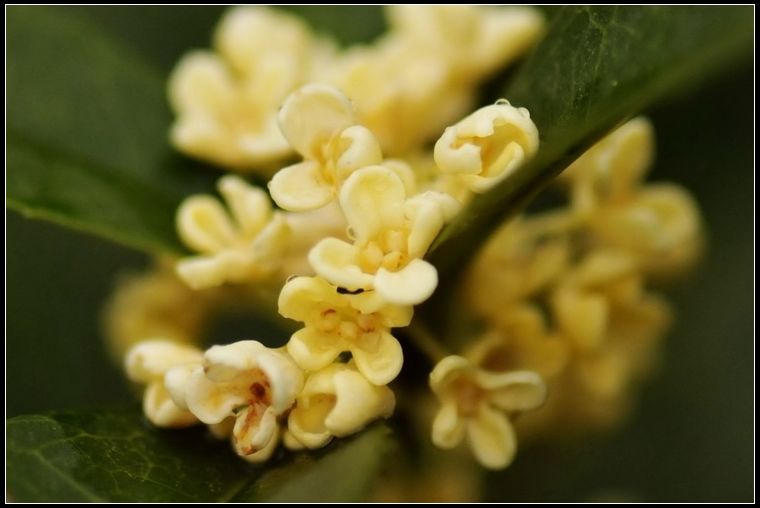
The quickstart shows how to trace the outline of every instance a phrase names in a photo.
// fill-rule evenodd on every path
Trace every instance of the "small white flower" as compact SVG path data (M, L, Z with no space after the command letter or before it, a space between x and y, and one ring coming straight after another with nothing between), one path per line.
M339 90L325 85L309 84L291 94L286 100L279 113L279 121L282 132L292 147L303 157L303 161L282 169L270 180L269 187L272 198L282 208L293 211L304 211L319 208L333 200L343 181L356 169L381 162L382 154L379 146L372 133L364 127L357 124L351 103Z
M490 469L501 469L507 467L512 461L516 452L516 437L508 415L537 408L544 402L546 394L545 384L539 375L531 371L517 371L501 373L487 371L476 367L468 360L460 356L448 356L439 362L430 375L430 385L442 405L434 420L432 430L432 442L441 449L454 448L466 437L475 456L482 465Z
M421 259L445 223L458 212L460 205L454 198L442 193L428 192L407 199L405 187L400 177L391 170L381 166L370 166L357 171L341 187L340 202L354 240L353 245L334 238L323 239L309 252L309 260L316 273L333 284L352 290L374 289L389 302L401 305L416 305L427 299L438 285L437 272L431 264Z
M281 214L273 211L269 199L263 190L251 186L237 176L225 176L218 182L218 187L229 208L229 213L215 197L202 195L192 196L184 201L177 212L177 229L183 243L202 255L180 260L176 268L178 275L192 288L199 289L221 285L226 282L241 282L264 279L278 267L281 254L286 247L289 230Z
M258 342L249 340L237 342L226 346L214 346L205 353L202 366L195 369L189 376L185 385L184 400L188 408L198 419L207 424L219 424L232 415L236 419L232 434L234 448L239 455L250 461L258 462L267 460L275 448L280 432L278 418L291 408L303 385L303 373L284 351L269 349Z
M403 352L400 344L390 333L389 328L407 326L411 320L413 311L411 307L388 304L374 291L366 291L358 295L342 294L326 281L317 277L296 277L285 284L279 296L279 313L285 317L303 322L305 327L293 334L287 345L288 352L303 369L315 371L324 368L336 359L341 352L350 351L359 371L374 384L381 385L387 384L397 376L403 364Z
M318 448L327 444L333 436L342 437L358 432L369 422L380 417L387 418L392 414L395 406L395 398L392 391L386 386L378 386L369 382L351 365L336 363L309 375L303 388L297 398L296 406L290 413L288 420L288 431L293 440L288 439L291 448Z
M184 408L175 404L165 384L165 377L172 369L181 369L192 368L200 365L202 353L193 347L164 340L147 340L139 343L131 348L127 354L125 361L126 372L129 379L147 385L143 397L143 409L146 416L154 425L161 427L182 427L198 423L197 419Z
M479 109L453 126L447 128L435 145L434 158L441 172L448 174L457 174L468 187L475 192L484 192L505 178L532 157L536 153L539 143L538 131L529 114L528 109L512 107L508 101L500 101L495 104Z

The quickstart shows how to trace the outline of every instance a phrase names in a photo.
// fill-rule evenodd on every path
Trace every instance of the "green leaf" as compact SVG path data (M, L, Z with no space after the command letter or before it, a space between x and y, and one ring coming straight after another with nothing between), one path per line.
M597 7L565 7L554 14L547 35L526 62L503 95L515 105L528 108L539 130L541 143L537 157L487 193L477 197L441 234L431 249L430 259L444 276L461 268L493 230L508 217L518 211L559 172L611 128L660 100L689 88L743 57L751 55L753 36L753 9L749 7Z
M262 501L271 502L355 502L364 498L368 492L375 474L379 471L392 448L389 428L379 424L373 426L347 442L341 440L329 449L314 455L300 455L293 462L267 471L256 482L251 484L231 500L238 502Z
M65 10L34 7L12 7L8 9L7 126L7 199L9 205L27 215L44 218L151 251L181 251L173 226L174 213L181 199L189 193L210 190L217 175L181 158L170 149L166 138L171 118L164 96L164 82L160 74L85 20Z
M99 501L126 502L196 502L290 500L330 501L335 500L359 500L378 471L390 446L390 434L385 426L376 425L353 438L343 440L314 455L306 453L282 460L282 464L268 471L262 466L249 465L234 455L228 443L210 438L203 429L157 430L146 423L137 410L104 412L59 413L16 417L7 422L7 485L12 500L27 502L76 502Z

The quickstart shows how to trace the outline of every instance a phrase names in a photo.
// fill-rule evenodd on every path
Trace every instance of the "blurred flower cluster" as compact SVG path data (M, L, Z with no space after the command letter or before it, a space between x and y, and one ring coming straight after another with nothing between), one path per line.
M343 48L313 33L302 21L281 11L258 7L230 8L214 34L214 51L195 51L182 58L173 73L167 91L177 117L170 135L176 149L229 170L269 180L266 191L234 173L218 180L219 196L188 196L176 213L177 234L193 255L179 259L160 259L152 271L125 280L112 298L106 316L113 354L124 363L129 379L145 385L144 412L160 428L206 424L215 436L230 439L237 454L252 463L269 460L280 442L289 449L318 448L393 414L397 400L388 385L400 374L406 348L417 348L431 356L430 389L440 406L430 425L433 444L447 450L466 440L477 462L490 469L506 468L515 457L517 437L611 424L623 415L636 385L656 358L656 347L671 320L668 304L650 288L690 267L700 251L701 227L698 209L688 193L675 185L643 183L654 154L654 129L641 117L620 126L571 165L556 182L563 206L526 214L504 224L473 261L454 294L459 312L469 314L474 326L455 341L442 341L413 325L414 307L429 299L439 285L438 270L424 258L437 235L477 194L488 191L531 159L539 149L539 133L527 110L504 99L476 109L477 91L486 79L528 50L542 34L543 18L530 8L397 6L388 8L389 32L368 46ZM298 323L284 347L263 346L253 329L245 340L198 350L207 323L216 312L244 301Z

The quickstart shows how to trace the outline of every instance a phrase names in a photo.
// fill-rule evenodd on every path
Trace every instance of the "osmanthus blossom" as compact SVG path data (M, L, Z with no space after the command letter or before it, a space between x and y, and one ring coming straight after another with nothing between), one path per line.
M281 213L273 211L267 193L258 188L249 185L239 177L229 175L219 179L218 188L228 206L227 210L216 197L205 195L194 195L184 200L177 212L177 231L183 242L201 255L182 259L175 266L179 277L195 290L221 285L226 282L238 282L262 280L276 270L287 244L289 229Z
M458 212L460 205L454 198L445 194L430 191L408 198L402 180L391 169L377 165L363 168L353 173L340 188L340 204L348 223L353 244L334 238L323 239L309 252L309 261L317 274L333 284L351 291L373 289L389 302L400 305L413 305L421 303L432 294L438 282L437 273L434 267L422 258L442 227Z
M538 130L533 122L527 109L514 107L506 100L500 99L497 103L481 108L447 129L435 144L434 157L439 169L443 174L458 175L464 185L468 186L474 192L484 192L492 187L508 176L535 154L539 144Z
M287 345L288 352L300 367L311 372L327 367L343 352L350 352L357 370L374 385L385 385L397 376L403 364L402 346L390 332L390 328L407 326L412 321L413 307L389 304L375 291L365 291L359 294L338 293L338 289L320 277L296 277L287 282L280 293L279 302L279 311L282 316L304 323L304 328L293 333Z
M517 447L515 432L510 419L514 414L538 408L545 400L546 388L541 376L531 371L492 372L479 368L466 358L454 355L445 357L437 363L430 375L430 386L442 405L434 418L432 429L432 441L438 447L444 449L454 448L466 438L470 448L480 464L489 469L503 469L513 461Z
M220 424L230 417L235 417L232 439L235 450L240 456L251 462L265 461L271 456L279 440L280 432L280 418L290 409L303 386L303 373L284 351L268 348L256 341L246 340L223 346L213 346L203 354L202 363L186 376L179 374L177 382L171 384L167 379L167 387L176 403L190 411L201 422L212 425Z
M456 5L398 5L385 8L392 32L405 42L409 50L430 59L443 61L450 68L455 80L460 83L470 83L479 81L522 54L534 44L543 31L544 20L539 10L527 7L508 7Z
M310 67L333 52L330 44L315 37L307 25L296 17L276 10L260 7L238 7L230 10L221 21L214 38L216 52L194 51L185 56L177 65L170 78L168 92L170 102L177 116L171 131L171 141L182 152L226 167L244 171L260 171L291 153L291 149L279 130L277 123L277 110L286 96L305 81Z
M150 422L159 427L184 427L198 423L198 419L185 408L176 405L165 386L165 377L170 370L177 369L176 373L199 366L203 357L203 353L195 347L166 340L154 339L140 342L129 350L125 358L125 365L127 376L130 380L146 385L143 397L143 411Z
M352 172L362 167L380 163L382 159L381 149L372 132L357 123L351 103L339 90L325 85L309 84L289 95L279 112L279 124L284 136L297 153L303 157L303 161L282 169L276 173L269 183L270 194L279 207L292 211L304 211L316 209L326 205L334 199L341 185Z
M627 251L634 257L644 271L655 276L667 276L680 273L690 266L699 256L703 240L699 208L692 196L680 186L669 183L644 184L643 180L651 166L654 158L654 130L649 120L639 117L624 124L603 139L572 164L563 174L563 179L570 182L572 195L572 211L586 221L592 239L596 244Z
M284 440L287 447L291 449L308 448L312 449L324 446L335 437L343 437L356 433L376 418L388 418L393 412L395 405L394 393L387 386L372 384L351 364L333 363L323 369L310 374L296 400L296 404L289 414L287 436Z

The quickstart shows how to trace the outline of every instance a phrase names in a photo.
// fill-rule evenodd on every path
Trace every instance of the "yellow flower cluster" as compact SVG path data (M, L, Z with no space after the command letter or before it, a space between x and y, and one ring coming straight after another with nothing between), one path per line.
M442 129L472 109L477 86L485 78L522 54L535 42L543 29L543 17L534 9L457 6L422 7L400 6L386 8L390 29L381 39L369 45L339 49L335 43L319 36L297 18L275 9L259 7L234 7L225 14L214 35L214 51L194 51L182 59L171 76L167 94L178 117L171 131L171 142L183 153L215 163L228 169L269 175L294 150L305 156L302 145L277 127L277 112L286 96L306 83L320 83L336 87L353 100L359 122L372 132L386 154L401 156L440 135ZM362 136L362 132L346 134Z
M654 139L652 125L644 118L635 118L614 131L581 156L559 177L569 196L567 207L518 218L502 228L479 254L462 287L462 297L480 318L482 335L468 350L467 357L477 365L495 372L527 369L539 373L548 385L548 397L545 406L521 419L521 430L533 434L554 429L566 434L568 430L604 426L617 422L631 403L631 392L654 362L656 347L671 320L668 303L649 288L647 282L660 281L683 272L698 256L702 242L699 210L687 192L674 184L644 184L643 180L653 160Z
M111 304L107 321L116 352L125 352L128 378L145 386L143 408L148 419L161 428L205 424L215 436L231 440L235 453L252 463L268 460L281 442L288 449L318 448L392 414L397 400L388 385L401 373L405 352L393 329L411 325L415 307L431 297L439 283L436 268L423 258L438 234L472 197L501 182L537 153L540 135L527 110L503 99L470 113L476 88L483 79L528 48L542 30L542 18L533 10L524 8L399 6L388 9L391 30L372 45L341 50L313 34L303 23L278 10L248 7L230 8L216 32L213 52L195 52L183 58L172 76L168 92L177 117L170 137L179 150L233 170L261 171L270 176L266 191L233 174L218 180L219 196L189 196L176 211L178 237L194 255L167 262L173 266L125 284ZM432 424L432 443L446 450L466 441L479 463L492 470L507 467L516 455L517 431L611 421L626 404L632 384L645 372L670 316L666 303L647 288L647 280L679 273L697 257L701 231L698 210L686 192L673 185L642 185L652 159L653 137L649 122L638 118L617 129L575 162L560 178L570 198L566 207L516 219L503 227L479 254L461 285L461 306L481 319L476 339L457 355L440 354L428 380L440 406ZM253 339L197 349L206 315L242 295L233 288L246 288L269 299L281 316L300 324L283 347L271 348Z

